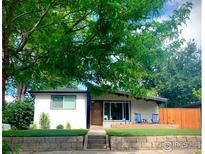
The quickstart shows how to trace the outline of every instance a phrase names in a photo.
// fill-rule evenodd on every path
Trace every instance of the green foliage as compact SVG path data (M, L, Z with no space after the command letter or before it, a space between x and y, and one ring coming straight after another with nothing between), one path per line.
M194 88L192 91L193 95L199 100L201 100L201 88L197 90Z
M3 31L9 34L8 44L6 44L9 48L9 53L10 62L7 67L8 73L14 81L12 84L19 85L24 85L28 88L36 89L60 87L80 82L86 85L92 85L93 88L99 87L107 91L122 90L140 96L144 96L149 88L144 82L149 76L151 70L156 70L156 66L160 64L164 56L165 51L164 44L168 39L172 39L178 36L180 31L179 26L185 23L189 15L192 4L186 3L176 10L169 20L160 22L153 20L158 16L166 0L160 0L156 1L150 0L133 0L129 1L125 0L120 1L118 0L97 1L93 0L87 1L74 1L54 0L52 1L46 0L44 1L37 1L27 2L17 1L16 7L9 7L13 4L4 0L3 9ZM9 14L6 8L13 8L12 14ZM9 15L13 15L13 20L8 20Z
M152 89L147 92L147 96L157 96L158 93L156 89L152 88L154 89Z
M2 153L5 154L12 154L10 153L15 154L19 154L19 152L20 148L16 146L17 147L12 147L12 149L6 141L3 141L2 144Z
M201 83L201 53L200 49L198 49L195 43L196 42L190 41L185 47L184 43L178 44L179 43L173 44L172 45L167 52L167 60L162 64L158 74L154 78L156 87L159 94L159 95L169 99L168 106L169 107L177 107L193 102L202 100L201 99L200 95ZM197 91L194 89L198 89Z
M66 129L71 129L71 125L70 122L67 122L66 125Z
M39 122L41 130L42 129L49 129L50 127L50 122L49 115L43 112L42 112L40 116L40 122Z
M2 153L5 154L9 154L13 151L12 150L6 141L3 141L2 149Z
M56 126L56 129L64 129L64 126L61 124L60 124Z
M87 134L88 130L86 129L77 129L63 130L59 130L55 129L51 130L45 130L38 129L34 130L23 130L7 131L3 131L2 134L3 137L38 137L55 136L83 136Z
M11 130L17 130L19 129L15 126L13 126L12 125Z
M30 129L37 129L37 124L33 123L35 124L30 124Z
M29 127L29 126L33 120L34 111L34 107L33 103L29 102L14 102L16 103L11 103L6 105L3 111L3 115L2 119L4 123L12 124L11 125L12 129L28 129Z

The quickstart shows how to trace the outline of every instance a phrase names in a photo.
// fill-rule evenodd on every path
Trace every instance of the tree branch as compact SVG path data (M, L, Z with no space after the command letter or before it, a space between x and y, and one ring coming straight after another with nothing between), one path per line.
M95 37L96 36L98 35L96 33L92 35L88 40L89 41L87 41L81 46L85 46L92 41Z
M23 71L27 70L28 69L32 69L35 65L35 64L39 62L40 59L47 59L48 58L48 54L47 56L48 52L45 53L41 55L35 56L30 55L31 59L31 61L25 65L24 65L19 68L18 69L18 70ZM22 61L20 62L24 64L27 63L23 60L19 58L21 57L17 57L20 55L16 55L16 58L20 61Z
M65 34L67 34L73 31L73 28L76 26L88 16L91 12L89 12L87 13L74 23L71 28L69 28L68 32L67 30Z
M9 23L7 23L10 29L11 25L11 21L13 17L14 12L17 4L17 0L13 0L11 3L11 6L10 4L8 12L7 21Z
M38 12L40 11L37 10L33 11L35 10L26 12L23 13L18 15L12 19L12 23L13 22L19 18L20 18L31 13Z
M73 30L70 32L74 32L79 31L87 27L87 25L84 26Z
M16 51L19 52L23 49L25 45L28 40L30 35L34 32L41 22L45 16L49 9L51 5L51 3L50 3L47 8L43 13L39 19L29 31L25 33L23 37L19 46Z
M70 12L66 14L62 17L59 19L55 21L53 21L49 23L38 27L38 29L44 28L55 24L59 24L59 23L63 22L62 19L63 19L67 16L69 15L83 10L83 8L77 10L71 11ZM60 22L59 21L60 19Z

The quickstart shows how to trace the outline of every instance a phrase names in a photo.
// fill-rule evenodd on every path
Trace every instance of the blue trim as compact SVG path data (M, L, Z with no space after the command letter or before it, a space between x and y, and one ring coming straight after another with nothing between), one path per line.
M91 99L90 92L87 91L87 129L91 128L90 127L90 109Z

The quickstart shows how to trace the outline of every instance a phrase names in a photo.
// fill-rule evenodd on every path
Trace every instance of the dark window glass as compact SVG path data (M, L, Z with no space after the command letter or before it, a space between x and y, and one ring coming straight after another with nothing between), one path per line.
M123 103L124 107L124 118L127 120L129 120L129 103Z
M112 120L122 120L122 103L111 103L111 110Z
M104 120L122 120L124 119L129 120L129 113L130 115L129 108L129 103L110 103L106 102L108 103L104 103Z
M104 106L104 120L110 120L110 103L105 103Z
M52 108L63 108L63 96L52 96Z

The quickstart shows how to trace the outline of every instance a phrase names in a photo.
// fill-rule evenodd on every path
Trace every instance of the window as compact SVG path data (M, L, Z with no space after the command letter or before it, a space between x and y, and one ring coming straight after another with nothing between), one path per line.
M104 105L104 120L122 120L124 119L129 120L129 113L130 115L129 108L129 104L128 102L124 103L126 102L105 102Z
M76 100L75 96L64 96L63 108L70 109L75 109L75 104L76 106L75 102L75 98Z
M105 120L109 120L110 118L110 103L105 103L104 106L104 118Z
M63 96L52 96L52 108L63 108Z
M112 120L122 120L122 116L123 118L122 113L123 115L122 110L122 103L111 103L111 114Z
M55 95L51 96L51 101L52 99L51 104L51 108L54 109L75 109L76 105L76 96L72 95L64 95L66 96L60 95Z
M123 103L124 111L124 118L127 120L129 120L129 104L127 103Z

